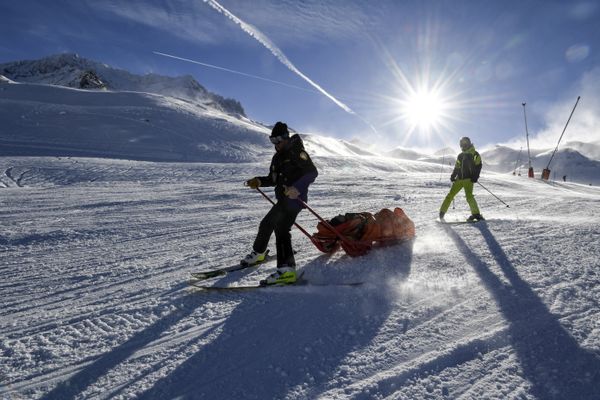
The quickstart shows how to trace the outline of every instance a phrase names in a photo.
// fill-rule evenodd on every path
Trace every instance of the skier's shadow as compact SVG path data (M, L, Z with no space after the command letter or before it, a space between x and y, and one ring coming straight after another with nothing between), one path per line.
M258 292L218 293L209 294L211 302L240 301L224 323L221 334L139 397L143 399L169 398L196 399L279 399L297 391L297 395L306 398L317 398L319 394L330 389L327 385L334 377L344 380L345 371L336 371L338 366L354 351L359 351L370 344L391 312L394 299L381 287L386 285L358 287L334 286L304 286L262 289ZM412 244L393 250L395 255L385 256L374 250L369 259L385 258L396 263L400 272L408 274L412 257ZM335 261L325 266L321 257L303 267L308 273L317 268L336 268ZM340 257L341 268L362 266L365 270L364 260ZM398 334L402 334L401 326Z
M502 248L484 222L476 224L486 242L493 257L507 279L508 285L491 271L489 265L469 248L463 239L449 226L446 230L467 261L474 269L497 302L500 311L508 323L508 331L511 343L519 359L526 380L531 383L533 393L537 398L552 399L600 399L600 358L581 348L575 339L565 329L529 285L520 277Z
M53 389L42 397L43 400L63 400L79 398L87 388L95 383L104 375L123 362L134 353L160 338L163 333L190 315L206 301L200 298L192 298L185 307L180 307L175 311L166 315L141 331L133 335L130 339L106 353L96 358L90 356L91 363L66 380L60 383ZM188 285L182 284L171 289L174 294ZM156 314L160 312L164 305L158 305L156 309ZM209 335L211 330L204 332L204 336Z

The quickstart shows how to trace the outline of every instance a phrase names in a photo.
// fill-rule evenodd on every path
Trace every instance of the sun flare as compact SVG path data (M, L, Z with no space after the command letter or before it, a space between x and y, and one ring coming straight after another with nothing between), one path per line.
M446 105L441 97L433 91L428 91L425 90L413 93L405 99L401 112L404 118L413 128L430 129L439 126L444 116L444 111Z
M465 107L469 103L463 98L464 92L459 84L461 75L460 69L441 68L433 68L430 60L426 58L417 64L411 74L403 69L386 48L382 46L382 54L395 79L391 86L391 95L382 96L384 103L385 126L395 126L396 132L395 137L401 139L401 145L418 143L425 146L439 142L446 142L448 135L455 133L457 124L463 120Z

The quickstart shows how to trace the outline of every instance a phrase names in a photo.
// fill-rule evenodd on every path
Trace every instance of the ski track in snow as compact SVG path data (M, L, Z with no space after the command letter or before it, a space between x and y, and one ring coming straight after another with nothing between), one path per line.
M512 206L506 208L480 187L475 190L486 223L446 226L436 223L437 210L449 187L435 166L428 172L412 172L403 164L347 162L339 158L316 157L320 175L308 195L311 206L328 219L340 213L402 207L417 226L415 242L373 250L365 257L351 258L339 252L332 256L321 255L297 229L292 230L297 260L307 279L317 282L367 282L360 287L304 286L245 292L206 293L188 288L189 272L235 264L251 247L259 222L270 206L260 195L242 186L246 178L265 174L269 163L231 164L177 164L74 158L0 158L1 176L0 291L0 398L82 399L86 398L327 399L531 399L600 398L600 349L599 188L573 184L550 184L509 175L483 174L483 183ZM274 270L275 263L213 279L220 285L252 284ZM466 203L460 194L449 214L459 219L469 214ZM297 222L310 232L315 231L316 218L304 210Z

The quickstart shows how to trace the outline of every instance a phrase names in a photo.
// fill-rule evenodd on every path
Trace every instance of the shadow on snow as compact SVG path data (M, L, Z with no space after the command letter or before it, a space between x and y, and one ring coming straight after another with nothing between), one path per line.
M462 238L451 227L446 227L446 231L493 296L508 324L509 341L519 358L525 378L532 386L532 391L535 396L546 399L598 399L600 395L600 359L592 353L585 351L561 324L527 283L520 277L502 248L484 222L475 226L480 230L496 262L510 283L506 284L490 270L490 266L472 251Z
M159 338L165 332L182 320L192 314L203 301L199 299L183 308L179 308L175 311L163 317L141 331L133 335L130 339L106 353L102 355L68 379L58 384L55 388L41 398L47 400L55 399L60 400L75 399L87 388L95 383L103 376L108 373L135 353ZM183 288L184 284L172 290L174 292ZM210 331L203 334L208 335Z
M263 293L210 294L204 293L187 296L185 304L134 335L127 341L95 359L67 380L60 383L41 398L46 399L74 399L137 352L160 338L164 333L192 314L207 301L242 300L225 322L204 332L201 337L209 336L217 329L223 329L218 337L139 396L146 399L163 398L198 398L219 399L242 398L280 398L297 390L299 395L313 397L328 389L327 384L338 365L351 353L368 345L390 313L393 300L387 292L370 287L362 288L326 286L300 286L270 290L267 296ZM402 279L409 275L412 256L412 242L384 252L375 250L369 255L355 259L344 257L324 266L324 257L319 257L304 267L308 274L324 275L321 270L326 269L335 275L336 269L348 271L356 277L393 273ZM182 285L171 290L175 292L182 289ZM362 268L364 275L356 274ZM199 337L195 337L192 342L197 343Z
M223 301L242 300L222 327L221 335L199 351L141 395L142 399L168 398L221 399L247 398L264 399L282 398L286 396L312 398L329 389L328 385L337 368L350 353L369 345L391 312L393 300L381 287L360 287L310 286L266 289L269 292L219 293L210 299ZM338 261L324 265L323 256L304 266L305 277L318 270L355 269L374 269L379 265L366 265L384 257L388 262L385 268L404 278L409 274L412 257L412 243L391 249L392 257L382 255L390 252L375 250L369 255L355 259L341 257ZM208 296L207 292L195 295Z

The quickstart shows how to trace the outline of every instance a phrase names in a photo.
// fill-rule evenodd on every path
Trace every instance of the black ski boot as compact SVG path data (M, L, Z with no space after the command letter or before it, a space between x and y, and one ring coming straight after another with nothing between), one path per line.
M480 214L474 214L469 217L468 217L467 221L470 222L475 222L485 220L483 216Z

